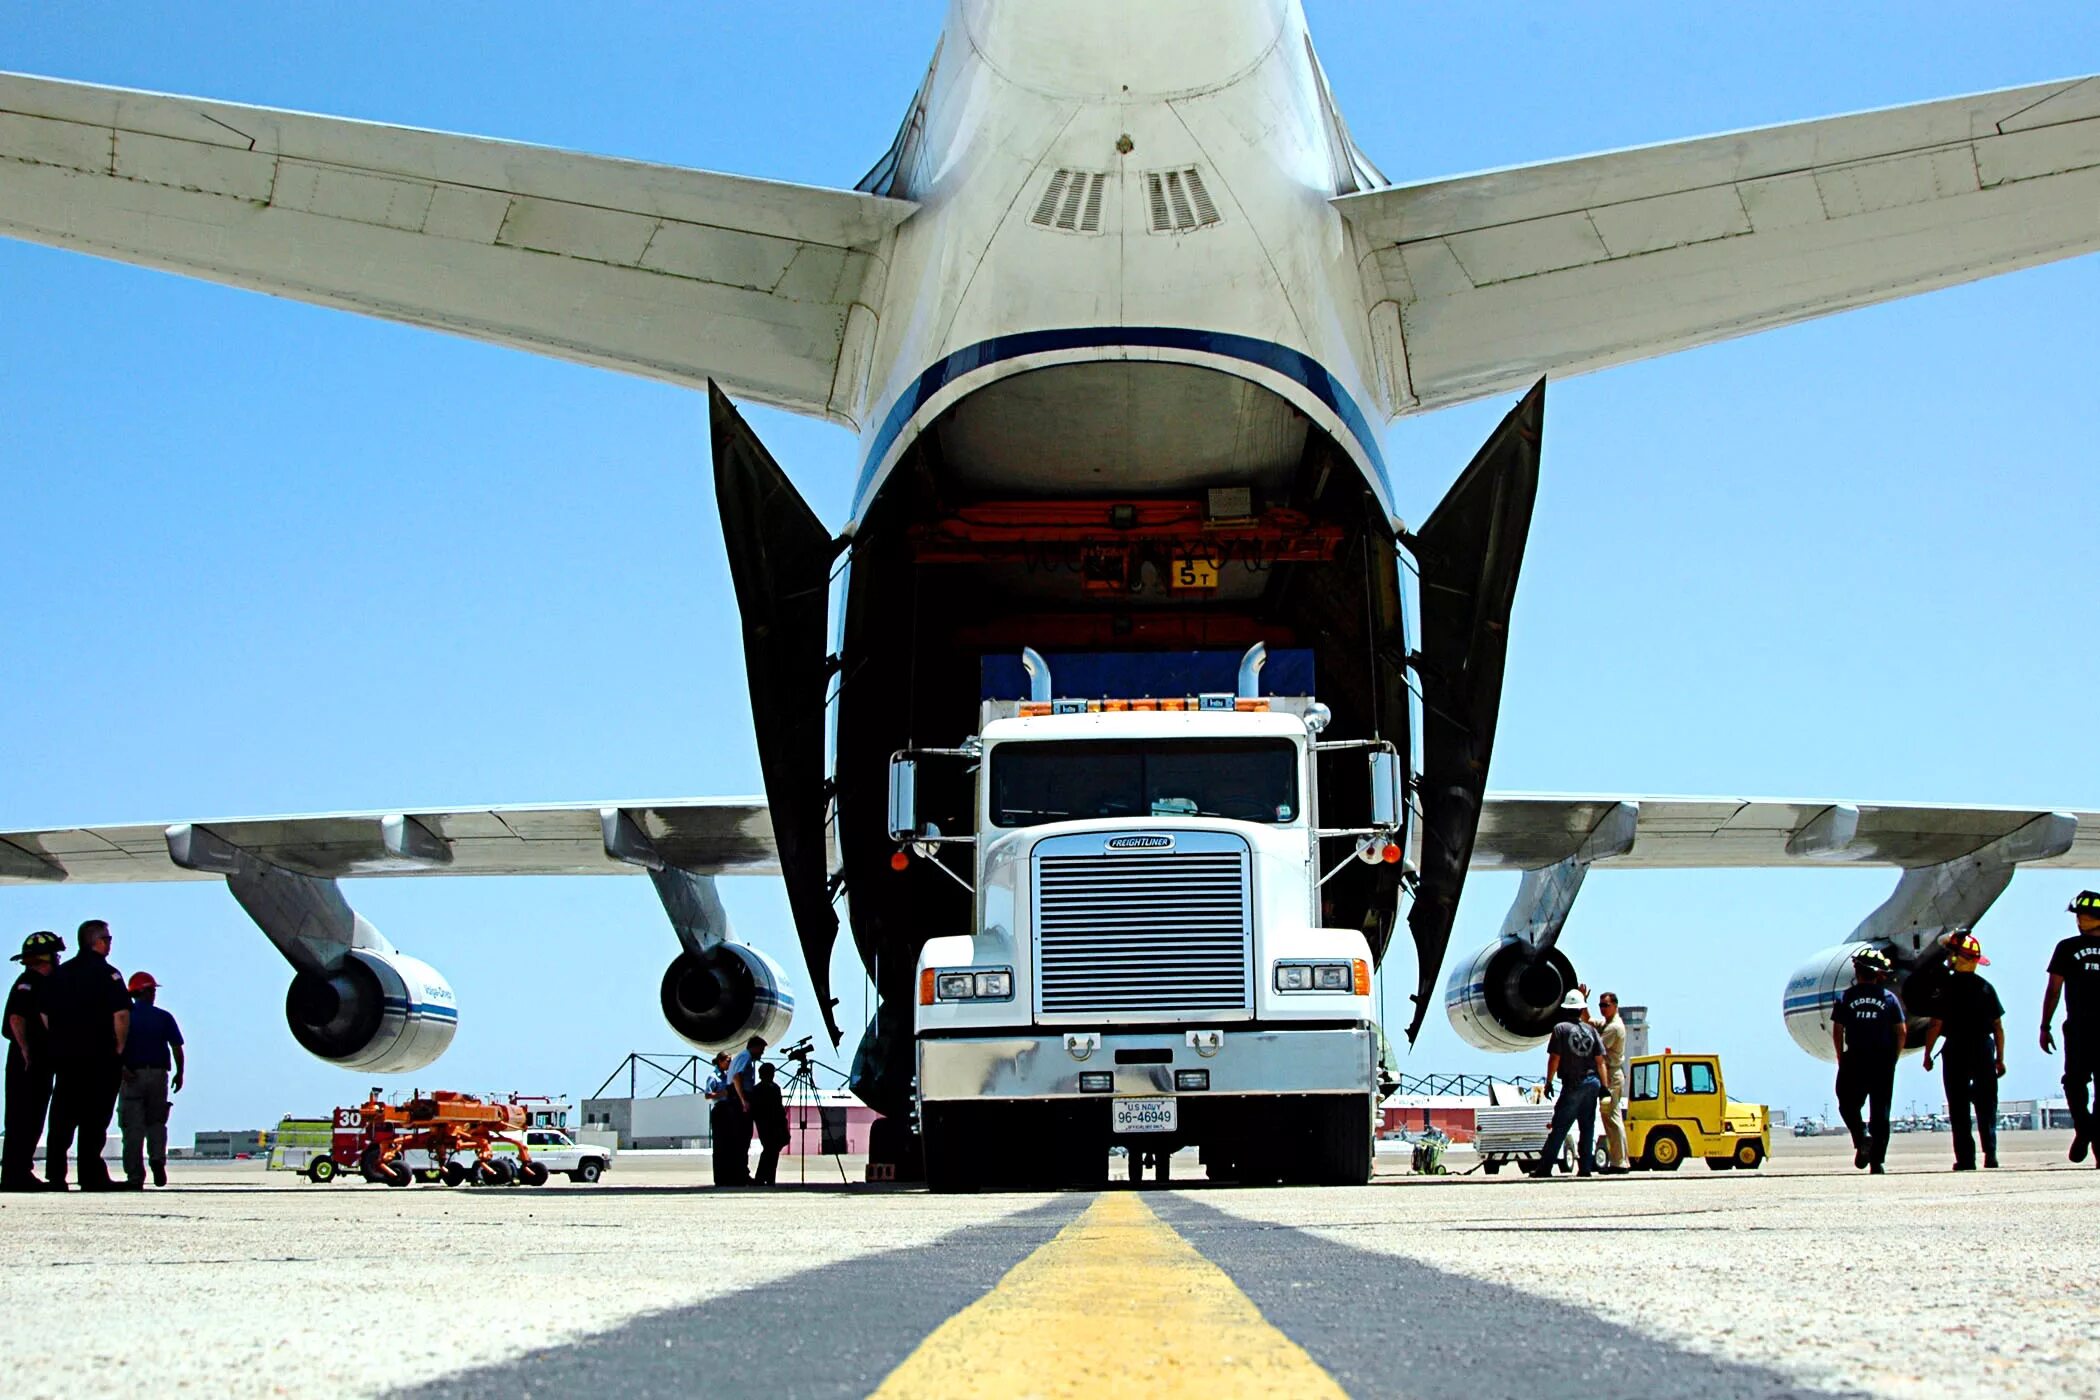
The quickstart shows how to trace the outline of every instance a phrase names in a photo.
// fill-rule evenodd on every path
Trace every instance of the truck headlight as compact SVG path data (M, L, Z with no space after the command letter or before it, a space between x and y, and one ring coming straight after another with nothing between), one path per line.
M1280 963L1275 967L1273 985L1278 992L1317 992L1352 993L1359 996L1369 995L1369 965L1363 960L1344 961L1311 961Z
M999 1001L1011 1000L1013 995L1013 976L1010 968L963 968L959 969L927 969L921 974L919 1002L922 1006L940 1002Z

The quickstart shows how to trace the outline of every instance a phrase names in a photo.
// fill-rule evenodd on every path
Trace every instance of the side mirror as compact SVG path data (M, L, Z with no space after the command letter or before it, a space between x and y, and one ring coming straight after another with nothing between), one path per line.
M911 841L920 834L916 814L916 759L900 754L893 755L890 765L888 804L888 830L891 840L899 842Z
M1400 825L1401 780L1398 756L1389 750L1375 749L1368 754L1371 785L1371 826L1383 829L1393 829Z

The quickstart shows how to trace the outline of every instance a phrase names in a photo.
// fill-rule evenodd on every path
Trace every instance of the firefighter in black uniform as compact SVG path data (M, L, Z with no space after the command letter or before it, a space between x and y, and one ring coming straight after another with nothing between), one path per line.
M43 1132L54 1079L45 1012L49 980L65 947L63 939L49 930L30 934L12 960L24 963L24 970L16 979L6 1000L4 1028L8 1044L5 1077L5 1154L0 1163L0 1191L44 1190L46 1184L33 1173L35 1149Z
M1900 997L1885 981L1891 967L1888 957L1878 949L1864 947L1852 957L1856 983L1840 994L1832 1014L1832 1039L1838 1062L1836 1096L1839 1112L1855 1143L1855 1166L1882 1175L1890 1132L1890 1110L1896 1066L1906 1040L1907 1014ZM1863 1122L1862 1105L1870 1110Z
M1978 965L1989 965L1973 932L1957 931L1943 937L1953 972L1939 987L1925 1034L1923 1068L1932 1069L1934 1043L1945 1035L1942 1066L1957 1172L1976 1168L1976 1144L1970 1135L1973 1109L1976 1136L1981 1138L1984 1168L1996 1168L1997 1080L2006 1073L2002 1004L1992 984L1976 972Z
M82 1190L117 1190L102 1155L121 1082L122 1058L129 1026L130 998L121 975L106 959L112 939L106 922L91 919L78 927L80 950L51 977L48 1013L56 1074L46 1152L46 1181L55 1189L64 1189L67 1152L78 1137L76 1160Z
M2051 1025L2061 997L2065 1008L2063 1085L2074 1134L2068 1158L2075 1163L2084 1161L2096 1138L2095 1114L2100 1106L2100 1006L2100 892L2083 891L2068 908L2075 917L2078 933L2058 943L2047 968L2049 976L2043 1002L2040 1044L2044 1053L2054 1053L2056 1047ZM2100 1167L2100 1153L2095 1153L2095 1164Z

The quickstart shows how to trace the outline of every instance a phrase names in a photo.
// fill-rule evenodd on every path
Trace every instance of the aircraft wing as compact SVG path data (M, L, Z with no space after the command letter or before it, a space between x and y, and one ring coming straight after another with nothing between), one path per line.
M1542 868L1577 854L1619 804L1635 808L1632 844L1624 853L1597 858L1615 868L1706 868L1836 864L1919 867L1965 856L2046 818L2076 826L2062 853L2021 862L2042 867L2100 869L2100 812L1818 800L1505 794L1487 796L1473 853L1476 871ZM732 797L235 818L189 822L274 865L316 876L635 874L643 868L606 853L603 813L624 812L667 864L705 875L778 875L779 867L770 818L762 797ZM217 878L175 865L167 847L171 823L143 823L0 832L0 884L138 882Z
M865 352L870 348L887 237L916 205L853 191L808 187L391 126L0 73L0 233L684 384L715 380L742 397L851 424Z
M1574 856L1621 802L1635 808L1631 845L1623 853L1599 857L1607 868L1741 868L1823 864L1922 867L1964 857L2034 826L2017 858L2023 866L2100 870L2100 813L2023 808L1764 799L1607 797L1491 793L1485 803L1471 862L1473 870L1539 869Z
M1394 413L1405 414L1523 388L1542 376L1572 375L2091 251L2100 246L2100 77L2085 78L1354 194L1333 201L1361 237L1362 269Z
M762 798L722 798L532 806L496 806L457 810L342 813L187 822L275 866L320 877L412 875L595 875L643 873L643 866L607 854L603 812L624 812L664 863L705 875L778 875L779 868L770 819ZM110 883L219 878L175 864L170 851L169 823L70 827L0 833L0 885L51 882Z

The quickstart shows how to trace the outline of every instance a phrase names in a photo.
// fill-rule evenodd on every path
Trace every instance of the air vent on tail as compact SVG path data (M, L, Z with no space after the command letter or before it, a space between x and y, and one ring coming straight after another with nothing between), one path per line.
M1157 233L1177 233L1210 226L1220 222L1220 215L1207 190L1199 170L1193 167L1146 173L1145 178L1151 232Z
M1100 232L1102 199L1105 177L1103 173L1059 168L1051 176L1030 220L1034 225L1075 233L1092 234Z

